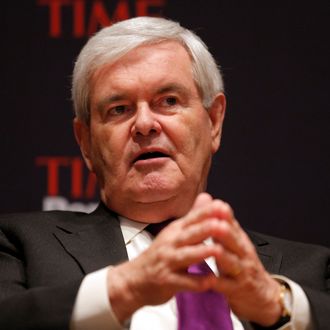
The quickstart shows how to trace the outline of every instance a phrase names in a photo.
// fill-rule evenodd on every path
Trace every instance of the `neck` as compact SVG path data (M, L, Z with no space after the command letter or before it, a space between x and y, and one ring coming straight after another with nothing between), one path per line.
M112 203L112 201L107 199L103 200L104 204L109 208L118 214L135 221L146 223L158 223L168 219L174 219L179 218L185 215L190 209L194 201L194 198L184 200L175 198L170 198L170 199L163 201L149 203L145 203L130 201L125 203L117 204Z

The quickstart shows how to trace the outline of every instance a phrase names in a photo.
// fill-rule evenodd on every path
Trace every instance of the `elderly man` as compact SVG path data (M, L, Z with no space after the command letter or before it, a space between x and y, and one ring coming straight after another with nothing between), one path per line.
M122 329L244 329L325 329L329 323L329 251L324 248L295 243L243 231L229 205L204 193L212 156L219 148L226 103L221 75L214 60L201 40L192 32L169 20L143 17L124 21L104 29L90 39L78 57L73 74L73 97L76 114L74 125L75 135L88 168L96 174L100 188L101 203L94 213L47 212L6 216L1 217L0 248L0 329Z

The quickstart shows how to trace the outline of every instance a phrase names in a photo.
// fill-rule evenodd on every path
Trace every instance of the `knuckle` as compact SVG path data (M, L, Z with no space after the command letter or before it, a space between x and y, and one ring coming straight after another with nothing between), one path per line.
M245 242L241 242L239 239L238 243L238 247L240 251L241 255L246 256L250 254L249 248L246 246L247 245L243 243Z
M228 203L224 202L224 206L223 206L225 210L226 211L231 214L233 214L233 211L231 207Z
M210 288L210 284L211 282L209 278L205 278L201 280L198 284L197 288L199 292L205 291L209 289Z
M212 233L217 227L217 221L214 219L210 219L206 224L202 226L202 230L206 233Z
M249 291L254 291L255 287L256 289L256 284L254 279L250 276L246 276L244 280L244 283L243 284L246 290L247 289Z
M163 248L157 251L156 258L156 262L160 263L161 264L168 265L166 264L171 264L171 259L173 258L173 254L174 254L171 249L167 249Z

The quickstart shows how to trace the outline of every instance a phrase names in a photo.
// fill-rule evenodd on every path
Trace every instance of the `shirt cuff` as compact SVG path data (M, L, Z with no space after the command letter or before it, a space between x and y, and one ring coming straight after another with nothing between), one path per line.
M92 329L105 330L120 330L124 328L119 322L113 312L111 306L107 293L107 272L109 271L109 267L107 267L89 274L84 278L78 291L74 306L70 324L70 330L88 330Z
M312 321L312 317L310 305L306 295L302 288L298 284L291 280L286 277L278 275L272 275L273 278L287 284L291 291L292 295L292 312L290 321L284 325L277 330L312 330L314 329Z

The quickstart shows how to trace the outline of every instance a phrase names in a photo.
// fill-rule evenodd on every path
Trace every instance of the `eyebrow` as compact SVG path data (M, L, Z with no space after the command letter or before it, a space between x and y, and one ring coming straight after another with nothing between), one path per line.
M181 94L187 94L189 93L189 89L184 86L180 84L172 83L169 84L164 86L163 86L156 90L156 94L161 94L169 92L177 92Z

